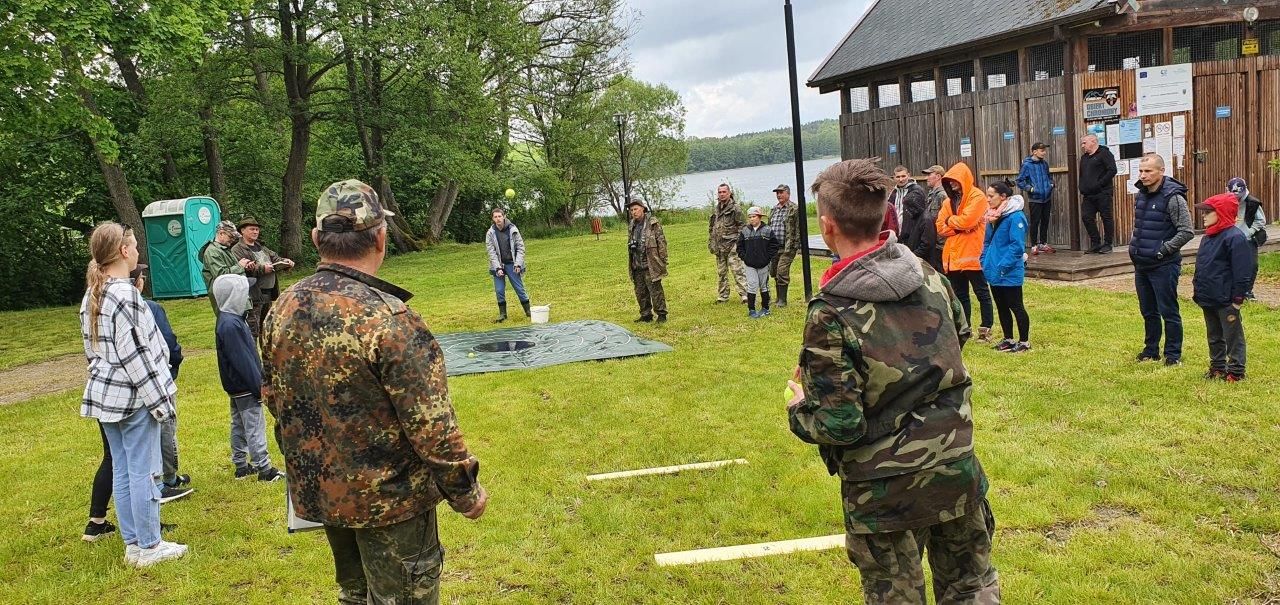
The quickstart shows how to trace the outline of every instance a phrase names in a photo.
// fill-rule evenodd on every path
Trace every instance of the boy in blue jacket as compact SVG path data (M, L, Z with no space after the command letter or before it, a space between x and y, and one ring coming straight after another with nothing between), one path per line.
M265 420L261 402L262 376L261 362L248 324L244 316L251 308L248 279L242 275L228 274L217 277L212 284L212 292L219 309L216 325L216 346L220 376L223 387L231 399L231 417L230 440L236 479L242 479L256 473L259 481L279 481L284 475L272 466L268 456Z
M1234 227L1239 206L1238 198L1232 193L1214 195L1195 207L1205 213L1203 219L1206 230L1197 253L1193 285L1193 301L1202 308L1205 319L1210 357L1210 367L1204 378L1236 382L1245 378L1246 346L1242 320L1241 308L1252 281L1256 260L1252 246L1242 232Z
M1038 141L1032 146L1030 155L1024 159L1015 183L1026 196L1030 206L1030 231L1032 242L1031 254L1037 255L1042 252L1056 252L1053 248L1047 244L1047 238L1052 196L1054 186L1046 159L1049 146Z

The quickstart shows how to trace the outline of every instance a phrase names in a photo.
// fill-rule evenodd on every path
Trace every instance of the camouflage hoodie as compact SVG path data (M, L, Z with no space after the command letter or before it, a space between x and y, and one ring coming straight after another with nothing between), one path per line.
M961 358L961 347L971 334L964 313L947 280L890 235L880 246L854 260L825 283L809 306L799 364L806 398L790 411L790 430L805 442L816 444L829 472L841 477L847 529L854 534L912 529L948 521L964 515L985 495L986 480L973 452L970 396L973 385Z

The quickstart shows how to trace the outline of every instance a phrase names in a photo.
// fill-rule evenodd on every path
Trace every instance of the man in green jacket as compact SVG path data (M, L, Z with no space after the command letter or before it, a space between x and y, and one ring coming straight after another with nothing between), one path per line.
M747 288L744 265L737 255L736 251L738 235L744 224L741 210L728 184L720 184L717 190L717 202L709 221L708 250L717 258L718 292L717 303L723 303L728 301L730 294L728 274L732 273L741 301L744 305L747 300Z
M202 275L214 313L216 318L219 310L212 294L212 282L219 276L229 274L246 275L246 270L253 267L253 263L247 259L237 259L231 248L240 237L235 224L228 220L222 220L216 228L215 238L204 245L201 249L199 255L203 266Z
M629 267L635 295L641 311L637 322L651 322L656 312L658 324L667 322L667 305L662 281L667 275L667 243L659 221L649 213L647 206L638 198L632 198L626 206L630 214L628 246Z
M974 451L971 400L972 382L961 357L961 347L971 334L966 317L947 280L880 228L893 182L872 160L850 160L833 165L817 177L812 188L818 203L821 237L841 259L823 275L819 292L809 305L796 380L788 384L794 395L787 405L791 431L803 441L816 444L829 472L840 477L848 557L859 569L866 603L926 604L922 555L927 550L937 603L999 603L998 577L990 558L994 520L985 496L989 485Z

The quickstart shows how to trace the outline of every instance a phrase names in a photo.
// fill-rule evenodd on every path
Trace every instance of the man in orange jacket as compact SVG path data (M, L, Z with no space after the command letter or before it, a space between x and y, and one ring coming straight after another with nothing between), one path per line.
M968 165L960 161L948 170L941 181L947 196L935 221L939 238L946 238L942 254L943 269L963 307L967 318L971 321L972 305L969 293L971 287L977 297L980 305L981 323L978 330L978 341L989 342L993 316L992 300L988 286L982 272L980 260L985 236L985 223L983 219L988 206L986 197L976 185L974 177Z

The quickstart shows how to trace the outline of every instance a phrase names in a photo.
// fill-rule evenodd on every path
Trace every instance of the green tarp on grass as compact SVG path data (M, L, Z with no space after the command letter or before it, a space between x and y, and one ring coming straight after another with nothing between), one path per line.
M448 376L537 368L567 363L644 355L674 350L666 344L641 338L617 325L601 321L588 320L549 324L540 324L483 332L468 332L436 335L445 355Z

